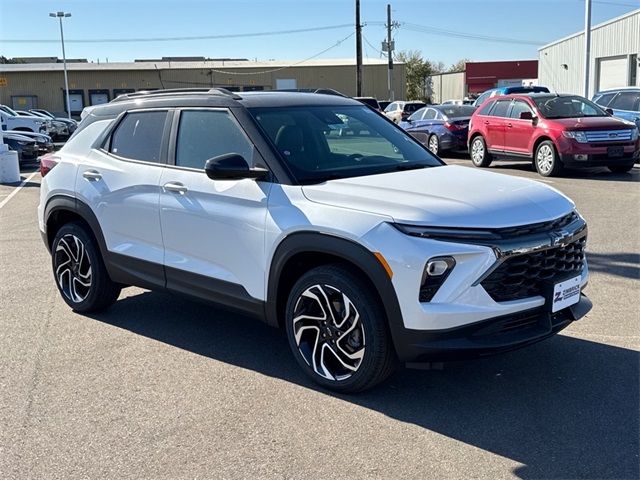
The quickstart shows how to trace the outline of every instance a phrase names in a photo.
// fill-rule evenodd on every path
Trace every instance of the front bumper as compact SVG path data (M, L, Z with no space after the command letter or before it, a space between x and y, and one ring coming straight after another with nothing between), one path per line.
M451 361L482 357L515 350L549 338L568 326L572 322L578 320L587 314L592 309L592 302L582 293L580 300L577 304L552 314L542 308L538 308L485 320L471 324L449 329L428 331L400 328L392 326L392 333L398 356L401 361L414 363Z
M572 139L563 138L558 140L558 144L561 160L564 165L572 167L587 167L626 165L640 161L640 139L633 142L599 144L595 143L579 143ZM621 156L610 156L608 150L611 146L622 150Z

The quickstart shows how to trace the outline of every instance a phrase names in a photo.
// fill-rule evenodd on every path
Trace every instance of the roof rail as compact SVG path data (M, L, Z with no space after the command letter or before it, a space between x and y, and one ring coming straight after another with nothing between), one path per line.
M206 87L204 88L178 88L154 90L143 90L136 92L122 94L111 101L111 103L123 101L135 98L154 96L171 95L183 93L190 94L200 94L221 95L229 97L235 100L239 100L243 98L241 96L224 88L210 88Z

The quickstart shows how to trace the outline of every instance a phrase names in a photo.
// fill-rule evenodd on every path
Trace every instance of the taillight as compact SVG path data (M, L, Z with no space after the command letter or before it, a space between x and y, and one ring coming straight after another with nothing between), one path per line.
M446 122L444 123L444 127L451 131L455 131L460 130L464 128L465 127L454 123Z
M40 158L40 173L43 178L47 174L56 166L60 159L57 155L47 154Z

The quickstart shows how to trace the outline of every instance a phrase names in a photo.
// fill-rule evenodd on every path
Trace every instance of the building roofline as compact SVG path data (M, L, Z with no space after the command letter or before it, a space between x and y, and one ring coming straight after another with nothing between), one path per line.
M591 32L598 29L626 18L635 15L640 14L640 9L636 9L614 18L608 20L604 22L591 27ZM572 34L564 37L563 37L538 48L538 51L541 51L559 43L561 43L568 40L584 34L584 30Z

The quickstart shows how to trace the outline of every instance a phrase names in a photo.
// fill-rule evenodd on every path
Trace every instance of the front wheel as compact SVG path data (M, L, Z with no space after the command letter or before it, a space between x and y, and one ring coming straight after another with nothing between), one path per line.
M549 140L541 142L536 150L534 162L536 169L541 176L548 177L558 176L563 170L563 165L558 156L557 152L553 143Z
M471 143L470 150L470 154L473 165L477 167L487 167L491 164L492 160L491 156L487 150L486 144L482 136L478 135L479 136L474 137Z
M322 386L339 392L350 393L366 390L383 381L391 374L395 366L396 359L386 323L387 319L375 293L357 277L340 265L326 265L309 270L296 283L290 293L286 308L286 327L289 343L297 362L311 379Z
M109 276L95 241L84 225L74 222L65 225L57 232L52 245L52 266L56 284L64 300L76 312L93 312L105 309L116 301L121 290L121 286L113 282Z

